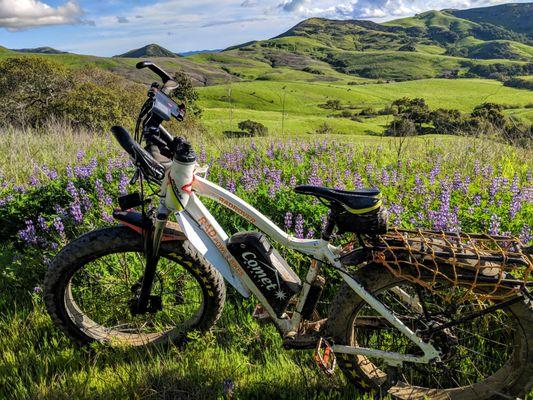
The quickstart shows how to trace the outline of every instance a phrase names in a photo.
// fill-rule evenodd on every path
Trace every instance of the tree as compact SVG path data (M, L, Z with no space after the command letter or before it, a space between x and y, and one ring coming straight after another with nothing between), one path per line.
M177 101L185 104L190 113L191 111L195 116L200 117L202 111L196 102L199 97L198 93L192 83L191 79L184 73L178 70L175 74L173 78L179 85L177 89L172 92L172 98Z
M53 114L59 99L73 87L73 81L71 72L61 64L39 57L29 57L25 56L8 58L0 62L0 100L2 104L0 111L0 117L3 122L18 125L25 124L38 125L48 119Z
M408 119L418 126L416 128L419 133L423 130L421 124L430 122L431 118L431 114L428 107L423 98L416 98L412 99L407 97L402 98L398 99L393 102L391 108L397 112L395 113L403 117L403 119Z
M439 108L431 113L431 119L433 123L436 133L441 134L456 134L463 129L464 120L461 114L461 112L455 109L447 109Z

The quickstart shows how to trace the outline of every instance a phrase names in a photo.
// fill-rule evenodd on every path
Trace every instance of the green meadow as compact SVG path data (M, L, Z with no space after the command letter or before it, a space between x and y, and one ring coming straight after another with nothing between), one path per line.
M391 116L379 116L363 118L361 122L343 118L333 118L334 111L319 106L330 100L340 100L342 105L357 110L368 108L381 109L389 105L393 101L402 97L423 97L431 109L444 108L453 108L465 113L471 112L474 107L485 102L492 102L509 106L505 113L527 123L533 122L533 97L530 91L506 87L501 82L484 79L427 79L422 80L388 83L369 83L356 85L316 82L285 82L261 81L243 82L199 88L201 106L204 110L203 121L211 130L218 132L235 129L240 120L253 119L266 125L273 134L281 134L283 121L284 134L303 134L313 132L323 123L330 125L332 133L351 134L380 134L391 120Z

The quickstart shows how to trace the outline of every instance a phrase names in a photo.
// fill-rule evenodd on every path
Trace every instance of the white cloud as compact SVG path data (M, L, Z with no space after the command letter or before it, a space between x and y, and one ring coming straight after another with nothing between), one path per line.
M12 31L44 26L53 25L73 24L88 23L82 19L83 12L77 1L69 1L62 5L55 8L50 6L39 0L0 0L0 26Z
M278 7L287 12L302 11L304 10L304 5L309 2L307 1L309 0L285 0L284 2L279 4Z

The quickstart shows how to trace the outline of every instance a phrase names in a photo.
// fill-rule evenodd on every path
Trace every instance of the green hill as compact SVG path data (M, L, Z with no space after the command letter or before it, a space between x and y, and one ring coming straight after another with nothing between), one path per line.
M178 55L156 44L150 44L143 47L137 49L131 50L123 54L115 56L113 57L132 58L137 58L160 57L172 57L170 58L178 57Z
M13 49L12 51L25 53L46 54L66 54L67 52L62 51L55 49L51 47L45 46L46 47L31 48L17 49Z
M502 27L510 31L526 34L533 39L533 3L512 3L489 7L485 7L462 10L445 10L446 12L459 18L479 23L486 23Z
M532 9L532 4L510 4L466 10L452 10L430 11L381 24L369 21L349 20L344 21L315 18L304 20L289 30L271 39L249 42L216 53L202 52L183 57L154 43L111 58L64 54L43 54L74 67L90 63L142 82L150 81L150 73L131 69L138 59L149 58L161 64L170 71L182 70L189 74L198 87L229 82L252 81L331 82L356 84L375 80L396 81L445 77L497 77L533 74L533 40L526 25ZM0 49L0 57L18 53ZM501 21L495 16L502 14Z

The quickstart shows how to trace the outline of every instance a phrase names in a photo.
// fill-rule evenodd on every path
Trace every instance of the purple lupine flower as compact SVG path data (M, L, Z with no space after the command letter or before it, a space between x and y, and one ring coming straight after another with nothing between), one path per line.
M57 170L53 169L49 169L48 167L44 166L42 168L43 173L51 180L54 180L58 178L58 175Z
M83 221L83 214L81 209L81 205L78 201L74 201L70 206L70 214L76 223L79 223Z
M501 225L499 217L495 214L492 214L490 219L489 230L489 234L492 235L498 235L500 230L500 225Z
M230 179L228 179L226 183L226 189L231 192L234 193L235 193L236 189L236 185L234 180Z
M522 206L522 198L518 184L519 181L518 174L515 173L513 180L510 186L511 198L510 203L509 216L512 220L520 210Z
M38 224L41 230L48 232L49 230L48 224L46 222L45 218L41 215L39 215L37 219Z
M391 202L388 207L388 211L394 225L400 225L401 223L401 214L402 214L404 210L402 206L402 205Z
M295 187L297 182L296 178L293 174L290 179L289 183L291 187Z
M315 233L315 231L313 229L309 229L306 235L306 238L309 239L313 238L313 237Z
M202 145L200 150L199 157L199 162L203 164L206 162L206 150L205 145Z
M303 238L304 236L304 219L302 215L300 214L299 213L296 217L295 222L295 226L294 230L295 232L295 236L298 238Z
M64 226L61 217L56 217L53 222L53 225L55 229L58 234L63 235L64 233Z
M26 243L32 245L34 245L38 243L38 238L36 232L35 227L32 220L26 220L25 223L26 227L18 232L18 237Z
M129 180L125 173L122 172L120 175L119 179L119 183L118 188L120 194L122 195L127 193L127 185L129 184Z
M312 168L311 173L309 177L308 182L309 185L318 186L322 186L323 183L321 179L319 178L318 173L318 165L315 161L312 165Z
M78 162L81 162L85 156L85 151L83 149L79 149L81 150L78 150L77 154L77 158Z
M522 228L519 235L519 240L525 245L526 245L533 240L533 237L530 226L529 227L526 223Z
M425 192L425 188L423 186L422 180L420 174L416 174L414 180L414 193L418 194L422 194Z
M440 159L439 162L438 160L430 171L429 176L429 183L433 185L438 174L439 174L441 170L441 166Z
M480 175L481 169L479 160L475 160L474 167L474 172L476 176Z
M384 169L383 167L381 174L381 182L383 186L388 186L390 181L389 180L389 174L385 167Z
M95 185L97 197L99 200L103 200L105 196L105 190L102 183L100 179L96 179L95 181Z
M292 227L293 221L293 214L290 212L286 212L284 219L284 225L286 230L288 230Z
M42 288L39 286L35 286L33 290L34 293L37 294L41 294L42 292Z
M79 192L81 200L81 204L85 212L91 209L93 205L91 200L86 192L83 188L80 188Z
M106 211L102 211L101 214L102 219L106 222L111 223L114 221L113 217L109 215Z
M38 186L40 183L40 181L38 177L34 174L30 176L29 180L29 184L32 186Z
M495 197L501 186L501 179L498 177L496 177L491 180L491 183L488 189L489 195L489 204L493 204L495 200Z
M74 199L78 199L78 192L73 182L69 180L67 184L66 189L70 196Z

